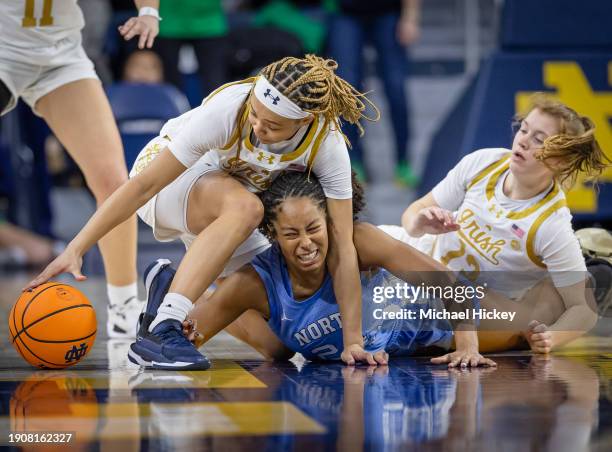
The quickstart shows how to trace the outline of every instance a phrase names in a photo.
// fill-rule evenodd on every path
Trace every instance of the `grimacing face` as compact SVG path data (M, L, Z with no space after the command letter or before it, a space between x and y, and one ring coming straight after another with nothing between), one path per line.
M558 134L560 130L558 119L535 108L521 122L520 127L515 135L512 146L512 154L510 160L510 170L515 174L533 177L552 178L552 173L550 169L540 161L535 158L536 153L543 148L544 141L549 137Z
M306 118L297 120L283 117L273 112L262 104L255 96L251 96L248 120L252 127L255 135L262 144L272 144L290 139L303 126L312 122L314 116L310 115Z
M326 213L308 197L300 197L298 198L290 198L282 202L278 209L277 216L273 224L275 235L290 272L294 273L315 272L324 268L329 245L327 229Z

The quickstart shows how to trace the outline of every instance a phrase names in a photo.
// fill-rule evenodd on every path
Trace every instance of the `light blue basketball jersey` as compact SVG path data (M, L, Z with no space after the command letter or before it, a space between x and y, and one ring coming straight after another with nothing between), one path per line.
M274 245L256 257L251 264L257 272L265 286L269 302L270 312L269 326L284 344L293 351L300 353L308 360L339 360L343 349L342 326L339 309L335 296L331 276L327 273L320 288L311 296L304 300L294 300L290 280L284 259L278 245ZM385 270L381 270L374 273L363 272L361 276L362 290L362 328L364 339L364 348L370 352L385 350L394 355L411 355L417 347L442 344L447 347L453 334L447 327L420 320L376 320L373 311L381 306L373 303L373 292L375 287L385 286L399 280ZM384 303L402 305L402 300L390 299ZM419 305L403 306L403 308L418 309Z

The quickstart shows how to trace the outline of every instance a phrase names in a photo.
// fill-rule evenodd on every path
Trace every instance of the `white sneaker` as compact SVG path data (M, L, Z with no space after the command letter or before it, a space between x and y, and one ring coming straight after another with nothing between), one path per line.
M115 305L108 305L107 310L108 317L107 324L107 332L109 338L118 339L131 339L136 337L138 317L143 310L145 305L144 301L139 300L135 297L130 297L123 303Z
M133 340L131 337L127 339L109 339L107 342L107 348L108 368L110 372L110 380L117 376L113 374L121 374L121 370L134 368L132 364L127 358L127 355L130 345ZM124 378L122 374L120 378Z

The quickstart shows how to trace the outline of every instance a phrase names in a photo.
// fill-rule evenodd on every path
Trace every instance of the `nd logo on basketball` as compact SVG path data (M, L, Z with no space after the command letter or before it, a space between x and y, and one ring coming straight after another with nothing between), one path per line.
M88 347L86 343L81 343L79 348L73 346L66 352L65 357L65 362L70 363L79 361L87 352Z
M608 119L612 116L612 92L606 91L593 91L580 65L572 61L544 62L543 67L543 86L556 90L555 96L562 102L571 106L582 114L591 118L595 124L597 140L607 157L612 159L612 127ZM586 184L584 178L579 178L576 185L567 195L568 205L573 212L592 213L597 212L597 195L595 187L591 184ZM524 112L528 109L530 92L517 92L515 99L516 112ZM612 183L612 167L608 167L601 175L599 181L603 183ZM612 61L608 65L608 82L612 84Z

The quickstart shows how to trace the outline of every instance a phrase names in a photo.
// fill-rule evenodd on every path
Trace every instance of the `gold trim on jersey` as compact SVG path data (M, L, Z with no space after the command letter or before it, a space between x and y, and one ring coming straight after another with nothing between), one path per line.
M248 115L248 108L244 107L248 105L251 94L249 93L246 100L238 110L237 117L237 124L229 139L228 143L221 147L221 150L228 150L237 142L240 137L240 133ZM238 81L227 83L216 89L212 93L208 95L204 102L204 105L214 96L223 90L231 86L249 83L253 84L257 78L255 75L255 77L251 77Z
M521 219L526 217L542 207L545 204L549 202L559 193L560 189L557 183L555 183L552 188L546 196L536 203L530 207L524 210L520 211L512 212L508 213L507 218L510 219Z
M281 161L288 161L293 160L297 158L307 150L310 144L314 138L318 131L319 119L318 115L316 115L310 125L306 135L297 149L289 153L281 155ZM250 139L251 134L252 130L252 126L250 124L247 129L245 140L245 147L251 152L253 152L255 148Z
M504 163L493 172L490 176L486 186L486 197L489 202L494 196L495 188L499 179L503 173L509 169L509 165L508 158L504 158Z
M483 179L498 167L498 166L503 164L509 157L510 153L508 153L503 155L501 159L492 163L479 172L474 178L467 186L466 191L473 187L476 184Z
M289 153L281 155L281 162L295 160L308 150L308 149L314 138L313 147L307 163L308 167L311 168L322 141L329 131L329 123L326 119L322 127L319 131L319 126L320 120L319 115L315 115L313 120L309 126L308 130L297 149ZM248 116L250 112L250 102L252 90L237 113L237 123L232 133L228 142L219 149L226 151L230 149L241 140L243 130L248 120ZM226 88L235 85L247 83L255 84L257 77L251 77L246 79L225 84L213 91L206 99L204 105L214 96ZM252 126L249 123L244 140L245 147L249 151L254 153L255 147L251 141ZM240 153L242 146L238 145L235 158L240 159Z
M231 82L227 83L216 89L210 94L207 97L204 103L204 105L214 96L223 90L231 86L242 84L250 83L253 84L257 78L258 77L250 77L239 81Z
M508 212L505 216L506 218L516 220L525 218L541 208L543 206L548 203L559 193L560 189L558 184L554 182L553 186L543 198L531 206L523 210ZM500 162L502 165L492 172L486 186L486 196L488 201L490 201L494 198L495 188L497 185L502 174L509 170L510 165L508 161L509 156L505 156ZM492 171L495 168L491 168Z
M317 136L313 145L307 164L307 168L310 170L314 164L314 160L319 150L321 143L325 137L329 134L330 130L329 120L326 119L320 132Z
M567 205L565 198L561 198L541 213L531 226L527 234L526 247L526 251L528 256L533 263L543 268L547 267L540 258L540 257L535 254L534 245L535 238L537 231L543 222L555 212L561 208L566 207Z
M248 118L249 112L249 105L250 93L245 103L238 112L237 119L238 117L237 124L227 144L221 147L221 150L226 151L228 150L238 142L239 142L241 135L241 131L245 124ZM236 155L238 158L240 151L240 146L238 146Z

